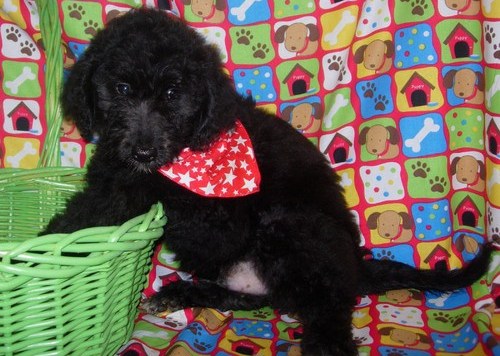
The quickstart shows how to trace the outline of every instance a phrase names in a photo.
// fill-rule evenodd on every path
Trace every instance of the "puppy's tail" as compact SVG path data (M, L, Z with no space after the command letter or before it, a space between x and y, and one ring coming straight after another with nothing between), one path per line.
M387 260L363 260L361 267L361 273L358 290L358 295L379 294L391 290L412 288L413 289L439 291L443 292L456 290L470 285L486 273L489 265L490 257L494 248L491 244L485 244L481 249L479 253L466 267L450 271L444 270L420 270L400 262Z

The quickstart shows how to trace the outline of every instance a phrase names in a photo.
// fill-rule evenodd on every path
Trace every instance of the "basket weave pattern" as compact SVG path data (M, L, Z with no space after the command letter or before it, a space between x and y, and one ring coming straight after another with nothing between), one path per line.
M57 100L62 74L62 61L60 45L60 25L58 21L57 2L39 1L40 20L47 56L46 82L47 100L47 119L50 132L47 136L39 168L33 170L13 169L0 169L0 355L68 355L83 354L108 355L114 353L130 336L140 296L146 280L153 243L162 235L166 221L161 204L154 205L149 212L130 220L120 226L88 228L68 234L37 235L55 214L63 209L68 198L84 186L85 169L57 167L59 160L59 131L61 116Z

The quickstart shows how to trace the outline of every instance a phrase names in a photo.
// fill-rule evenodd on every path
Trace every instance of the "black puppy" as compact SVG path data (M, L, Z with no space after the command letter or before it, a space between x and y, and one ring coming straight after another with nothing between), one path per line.
M305 138L284 121L255 108L254 103L239 96L223 70L217 50L205 42L202 37L179 20L153 10L137 10L114 20L94 38L87 51L74 67L64 88L62 99L64 113L74 119L82 135L89 140L94 134L100 138L88 170L88 187L68 202L66 211L52 220L45 232L68 232L91 226L118 224L147 210L157 201L163 202L169 221L165 230L164 241L175 254L183 270L195 273L199 279L196 283L179 282L168 285L144 304L149 312L198 306L225 309L253 309L268 305L298 316L304 325L302 345L303 355L357 355L351 331L351 315L356 296L403 288L414 288L447 291L466 286L481 276L487 268L491 247L484 247L481 254L465 269L452 271L419 271L398 262L367 259L368 253L361 247L358 229L346 205L338 180L322 154ZM195 173L212 168L217 171L217 162L207 159L187 174L168 171L186 156L208 154L214 147L238 151L241 140L252 141L243 147L250 160L255 156L259 171L250 176L236 177L236 164L225 180L200 186L205 193L188 189L195 184ZM245 183L233 197L215 197L213 187L219 183L222 191L238 179ZM221 138L232 134L236 127L249 134L227 148Z

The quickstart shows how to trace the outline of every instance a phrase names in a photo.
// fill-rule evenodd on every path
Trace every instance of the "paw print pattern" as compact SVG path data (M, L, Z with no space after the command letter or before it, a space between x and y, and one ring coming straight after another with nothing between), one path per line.
M36 48L34 44L29 41L23 41L25 42L21 43L21 47L20 52L30 57L31 56L33 55L36 50Z
M195 322L197 323L192 323L187 326L186 330L188 330L194 335L199 336L203 335L204 331L203 327L199 323Z
M265 319L271 316L272 314L271 312L263 309L258 309L260 310L253 310L252 313L253 317L258 318Z
M395 260L395 256L394 255L391 251L385 250L381 250L381 251L376 253L375 255L376 259L381 260Z
M484 31L485 35L485 40L490 44L492 44L496 36L496 33L495 33L493 28L487 24L485 27Z
M164 322L165 325L170 328L175 329L182 327L185 324L183 324L174 318L170 317L167 317Z
M494 53L493 51L493 57L496 59L500 59L500 43L498 44L494 44L493 49Z
M493 242L500 243L500 228L498 227L493 227L491 230L491 238Z
M332 57L327 60L328 65L328 69L331 71L335 71L339 72L338 80L342 82L343 78L346 74L345 64L343 60L340 56L334 55Z
M447 183L444 177L435 176L434 179L430 179L429 182L431 186L431 191L434 192L442 193L444 192L447 185Z
M77 20L82 20L83 16L84 14L85 16L85 11L82 6L75 3L72 3L74 4L68 6L69 16L71 18L73 18Z
M362 86L361 88L363 92L363 97L366 98L373 98L375 95L376 89L377 91L375 84L371 82L369 82L365 84L367 85Z
M412 11L411 11L413 15L421 16L424 15L425 10L428 8L428 3L427 5L426 0L416 0L411 3L412 9Z
M242 45L249 46L253 38L253 36L249 30L242 29L241 31L237 31L236 33L237 43Z
M17 42L19 39L21 35L19 29L13 26L11 27L6 29L6 38L11 41L13 42Z
M454 316L444 312L439 311L434 313L433 312L433 316L436 320L446 324L450 324L454 327L455 327L463 323L465 320L466 313L462 313Z
M84 32L89 35L93 37L94 36L97 34L98 27L99 27L98 23L92 20L87 21L89 22L84 22L85 29Z
M380 111L385 111L389 102L389 101L385 95L378 95L376 99L375 100L375 110Z
M353 338L355 343L358 345L362 345L365 344L368 339L366 336L354 336Z
M265 59L267 54L269 53L269 49L267 45L266 44L258 43L257 42L256 46L252 46L253 56L255 58Z
M210 344L203 341L201 341L196 338L195 337L193 344L194 347L198 350L202 352L204 352L212 348L214 346Z
M414 177L423 178L427 178L429 171L430 173L430 169L427 164L427 163L419 161L416 162L416 163L411 166L411 167L413 171L413 175Z

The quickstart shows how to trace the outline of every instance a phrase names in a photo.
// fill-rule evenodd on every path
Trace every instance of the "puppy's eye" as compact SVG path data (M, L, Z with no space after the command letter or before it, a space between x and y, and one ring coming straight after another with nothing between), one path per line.
M167 98L168 99L172 99L176 94L176 89L173 87L171 87L166 90L165 94Z
M129 84L125 83L118 83L115 88L116 88L117 93L121 95L129 95L131 92L131 88Z

